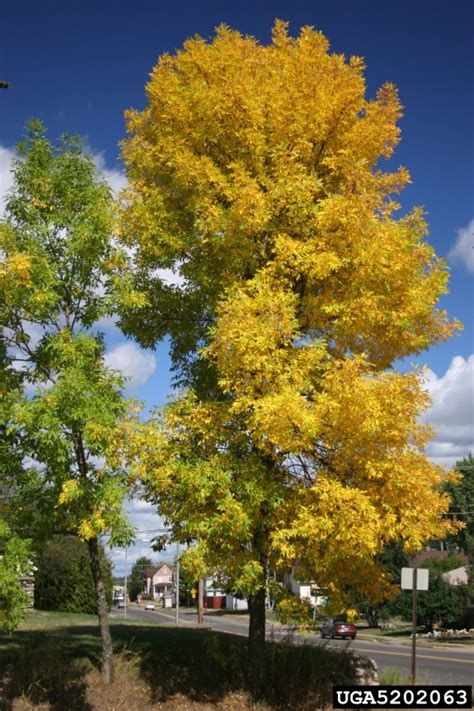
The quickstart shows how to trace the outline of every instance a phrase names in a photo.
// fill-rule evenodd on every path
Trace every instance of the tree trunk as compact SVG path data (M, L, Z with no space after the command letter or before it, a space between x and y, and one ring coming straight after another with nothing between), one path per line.
M255 594L248 599L249 613L249 630L248 649L249 677L252 690L257 691L263 676L264 671L265 637L265 608L266 592L265 587L261 587Z
M374 628L378 627L379 625L379 615L378 611L373 609L369 609L366 613L366 617L369 627Z
M204 591L205 579L200 577L198 584L198 624L204 624Z
M97 538L88 539L89 556L92 574L95 585L98 612L100 629L102 644L102 675L103 679L106 684L111 684L114 679L114 667L112 641L110 631L108 616L108 608L104 582L101 568Z

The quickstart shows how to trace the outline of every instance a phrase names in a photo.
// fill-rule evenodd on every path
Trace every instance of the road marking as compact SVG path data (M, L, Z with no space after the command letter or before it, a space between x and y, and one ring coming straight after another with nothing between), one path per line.
M424 659L463 663L465 664L474 665L474 660L469 660L450 657L434 656L419 654L417 652L417 659ZM379 650L369 649L365 649L358 647L353 647L354 651L359 652L359 651L366 652L374 654L382 654L392 656L399 656L411 658L411 654L398 652L393 652Z
M158 611L160 610L152 610L154 611L149 611L151 612L155 615L161 616L161 617L165 618L174 624L175 624L175 616L174 614L170 614L163 612ZM197 624L197 621L196 623L192 621L184 619L182 615L180 615L179 618L179 624L183 623L190 624ZM139 618L142 619L144 618Z

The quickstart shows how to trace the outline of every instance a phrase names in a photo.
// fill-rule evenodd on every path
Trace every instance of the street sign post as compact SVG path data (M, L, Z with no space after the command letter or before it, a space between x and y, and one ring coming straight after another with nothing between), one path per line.
M409 590L414 588L413 579L416 571L416 589L419 591L427 591L429 586L429 570L425 568L421 568L417 569L413 568L402 568L401 573L401 588Z
M412 599L412 647L411 670L411 675L412 685L416 684L416 639L417 617L417 591L427 591L429 586L429 570L424 568L420 569L414 568L402 568L401 575L401 588L413 590Z

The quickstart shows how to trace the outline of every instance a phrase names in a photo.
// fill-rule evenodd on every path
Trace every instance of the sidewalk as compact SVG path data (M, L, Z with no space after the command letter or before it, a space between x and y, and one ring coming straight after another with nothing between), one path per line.
M417 647L442 649L447 650L452 648L457 650L462 649L474 654L474 640L466 640L465 644L461 641L457 642L443 642L438 639L429 640L429 639L417 637L416 644ZM411 647L411 638L406 636L394 636L388 637L359 631L357 635L358 639L374 642L390 644L392 643Z

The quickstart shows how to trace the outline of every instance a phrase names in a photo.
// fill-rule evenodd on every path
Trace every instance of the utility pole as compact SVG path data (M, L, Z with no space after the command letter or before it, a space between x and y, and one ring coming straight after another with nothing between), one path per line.
M204 624L204 578L200 578L198 588L198 624Z
M179 625L179 596L180 574L180 563L179 559L180 553L180 545L178 541L176 543L176 558L175 581L175 621L176 625Z

